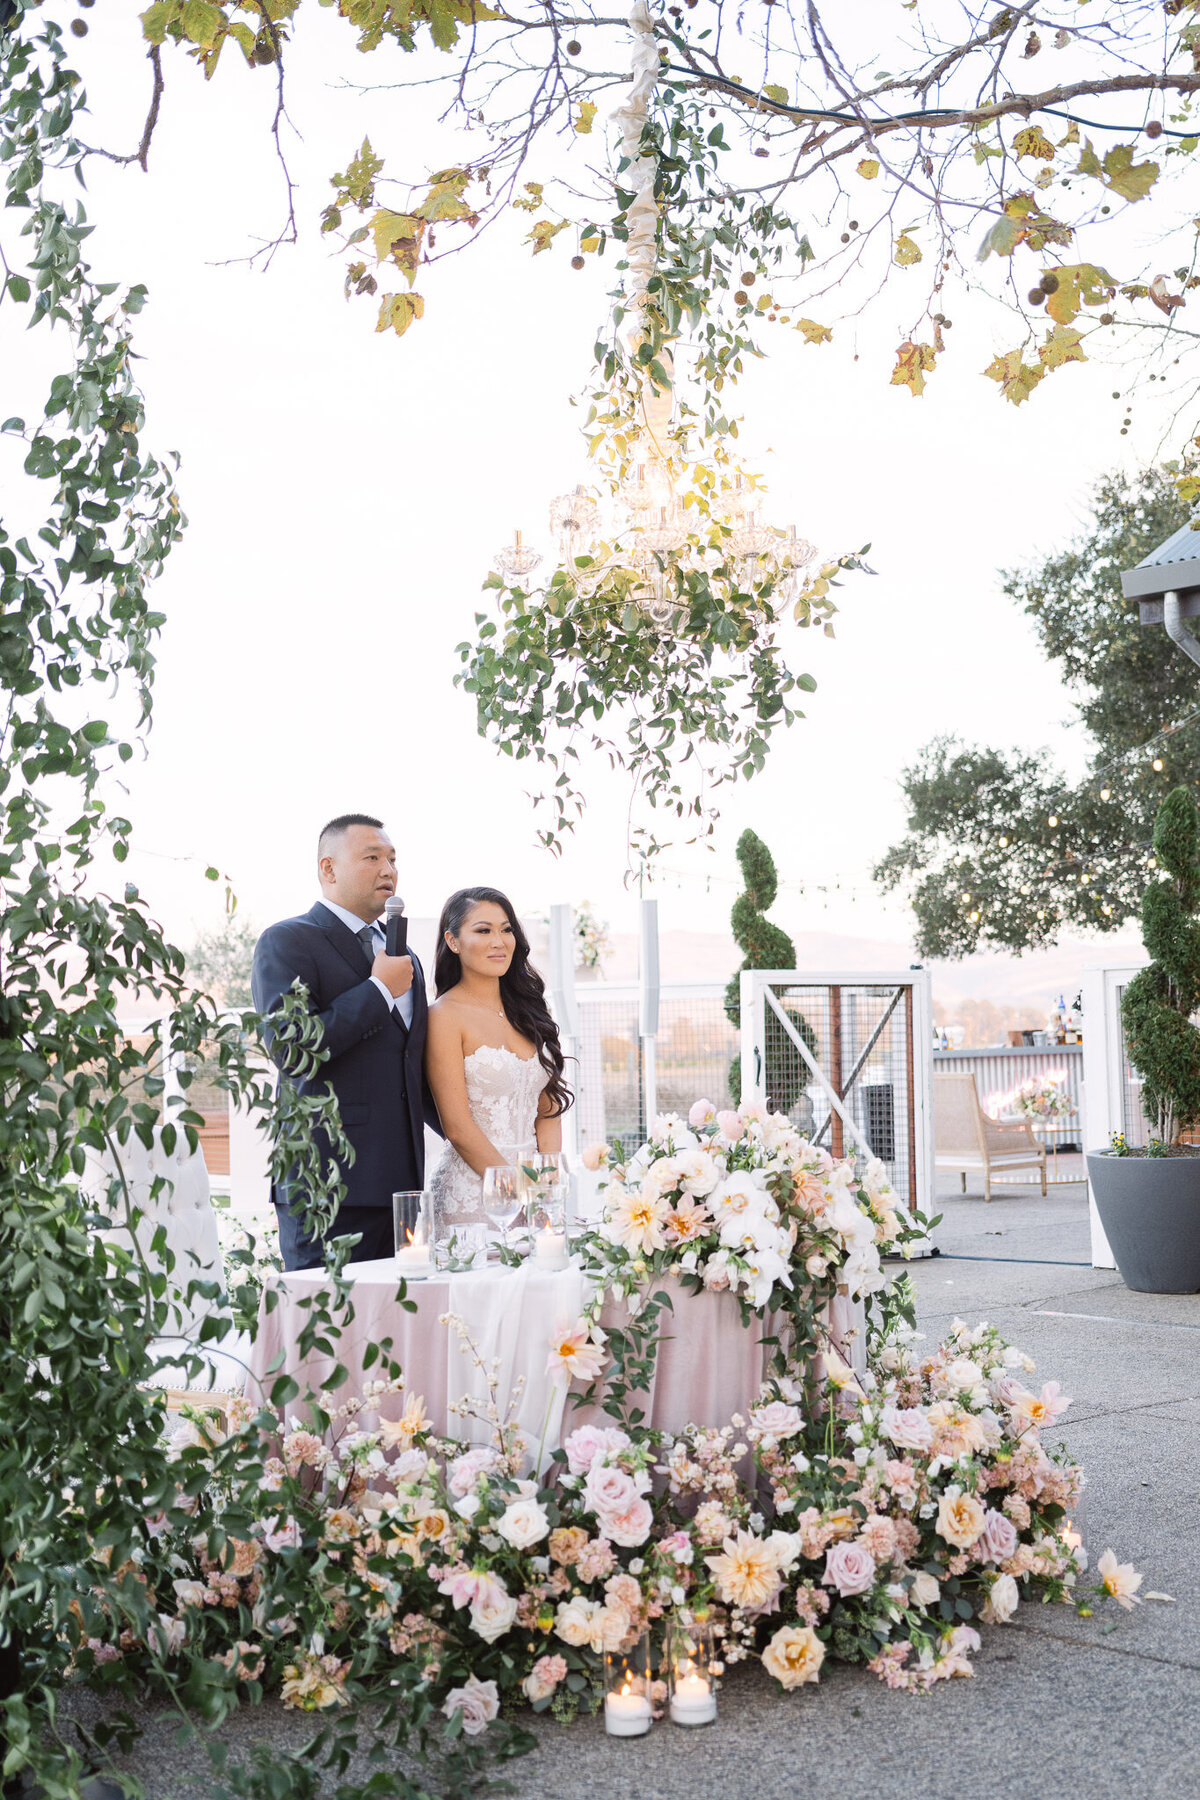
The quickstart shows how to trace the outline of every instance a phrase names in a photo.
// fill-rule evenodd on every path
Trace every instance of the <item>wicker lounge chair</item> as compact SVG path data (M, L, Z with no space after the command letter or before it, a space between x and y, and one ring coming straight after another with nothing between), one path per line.
M1028 1121L1000 1122L989 1117L979 1102L975 1076L969 1073L939 1073L934 1078L935 1162L937 1168L959 1169L962 1175L962 1189L965 1194L967 1171L983 1171L985 1201L990 1201L992 1173L1027 1168L1039 1169L1042 1195L1047 1193L1046 1149L1035 1136Z

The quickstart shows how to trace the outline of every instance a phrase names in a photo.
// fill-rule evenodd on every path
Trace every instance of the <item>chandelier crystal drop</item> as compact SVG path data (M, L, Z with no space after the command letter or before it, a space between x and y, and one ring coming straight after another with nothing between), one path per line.
M586 548L598 535L600 520L598 504L581 483L576 486L572 494L558 497L551 502L549 524L561 556L570 565L576 557L586 553Z
M541 553L523 543L523 533L519 529L514 532L514 542L510 545L506 545L496 552L494 560L497 568L507 579L511 585L521 582L539 566L543 559Z

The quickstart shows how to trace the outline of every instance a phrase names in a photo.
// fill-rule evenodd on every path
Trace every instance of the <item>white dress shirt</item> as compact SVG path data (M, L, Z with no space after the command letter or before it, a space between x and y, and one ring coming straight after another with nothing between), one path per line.
M397 1012L406 1029L411 1028L413 1013L413 994L411 986L407 992L398 997L393 995L381 978L371 974L371 979L383 994L390 1007ZM366 922L357 915L322 896L320 902L358 938ZM385 949L385 934L381 922L377 920L367 928L371 930L377 953Z

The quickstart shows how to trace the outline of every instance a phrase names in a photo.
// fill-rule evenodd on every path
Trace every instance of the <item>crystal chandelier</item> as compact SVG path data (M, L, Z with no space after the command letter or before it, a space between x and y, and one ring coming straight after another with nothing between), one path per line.
M671 345L659 344L655 361L667 380L654 381L643 371L634 396L634 462L605 503L606 520L595 497L582 487L551 502L549 524L561 561L543 586L561 595L563 583L586 601L608 589L632 601L657 632L685 631L691 594L702 584L730 611L741 611L757 628L773 624L782 606L802 600L816 551L792 526L784 532L763 520L760 489L739 470L723 473L716 494L710 480L688 497L699 505L682 506L673 467L671 434L675 372ZM633 0L631 15L632 59L630 91L615 117L621 128L621 181L634 195L628 206L623 309L628 348L636 357L648 338L649 290L656 265L659 207L655 194L657 160L644 151L643 134L661 67L654 20L646 0ZM496 553L495 564L510 586L532 595L529 578L543 560L516 532L513 543Z
M784 531L763 520L760 493L741 473L710 499L708 517L696 512L690 526L666 460L653 456L631 468L628 478L615 488L603 516L597 497L582 486L551 501L548 526L558 554L557 568L542 583L531 580L545 559L516 531L513 542L497 551L494 562L507 584L530 596L562 581L582 599L589 599L622 574L631 599L654 629L664 632L680 626L693 574L702 574L710 588L727 600L738 597L756 624L773 622L782 608L801 599L817 551L793 526Z

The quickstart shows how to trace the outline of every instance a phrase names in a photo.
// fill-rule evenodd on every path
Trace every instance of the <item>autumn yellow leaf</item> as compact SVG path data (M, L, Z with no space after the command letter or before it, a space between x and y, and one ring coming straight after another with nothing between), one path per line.
M597 108L595 103L585 100L580 103L579 113L574 121L574 131L581 135L586 135L591 133Z
M387 209L380 209L370 218L369 225L373 234L377 261L381 263L390 259L402 270L411 285L415 277L425 225L424 220L408 215L398 214Z
M1014 151L1018 157L1028 156L1052 161L1055 154L1055 147L1036 124L1019 130L1014 138Z
M1068 362L1089 360L1081 347L1081 333L1072 327L1056 323L1048 334L1038 353L1040 362L1048 369L1054 369Z
M1043 363L1029 364L1024 362L1022 349L1016 349L995 358L984 372L985 376L998 382L1003 396L1017 406L1028 398L1033 389L1044 378L1046 367Z
M1152 160L1138 165L1133 162L1134 150L1132 145L1114 145L1105 155L1102 162L1096 153L1090 140L1085 138L1076 172L1089 175L1101 180L1104 186L1131 202L1139 200L1147 194L1159 174L1159 165Z
M775 104L780 105L786 105L788 101L788 90L784 86L768 84L762 90L764 97Z
M818 344L831 341L833 335L831 329L807 318L802 318L796 321L796 329L802 333L807 343Z
M376 327L376 333L392 329L401 337L413 322L423 317L425 302L418 293L384 295Z
M470 172L462 169L450 169L434 174L426 198L414 209L417 216L431 223L465 220L475 223L477 216L462 198L470 179Z
M1111 297L1116 287L1115 279L1104 269L1095 264L1059 266L1043 272L1055 279L1056 285L1047 297L1047 311L1051 318L1061 324L1069 324L1077 315L1083 304L1097 304Z
M857 165L857 172L864 180L872 180L877 177L880 169L880 164L878 160L873 158L863 158Z
M922 253L916 242L908 233L904 232L897 239L894 250L893 259L895 263L901 266L908 266L918 263L922 260Z
M513 198L512 205L515 210L522 210L532 212L539 210L543 202L543 184L533 181L523 183L524 195Z
M1151 160L1137 165L1133 161L1134 151L1131 145L1117 145L1107 152L1103 160L1104 185L1127 200L1134 202L1145 197L1159 175L1159 165Z
M936 363L936 353L933 346L907 340L899 346L896 364L891 376L890 384L907 386L915 398L923 393L925 385L924 374L934 370Z
M555 222L549 219L544 219L536 222L525 241L533 244L534 254L547 250L556 236L568 227L571 222L565 219Z

